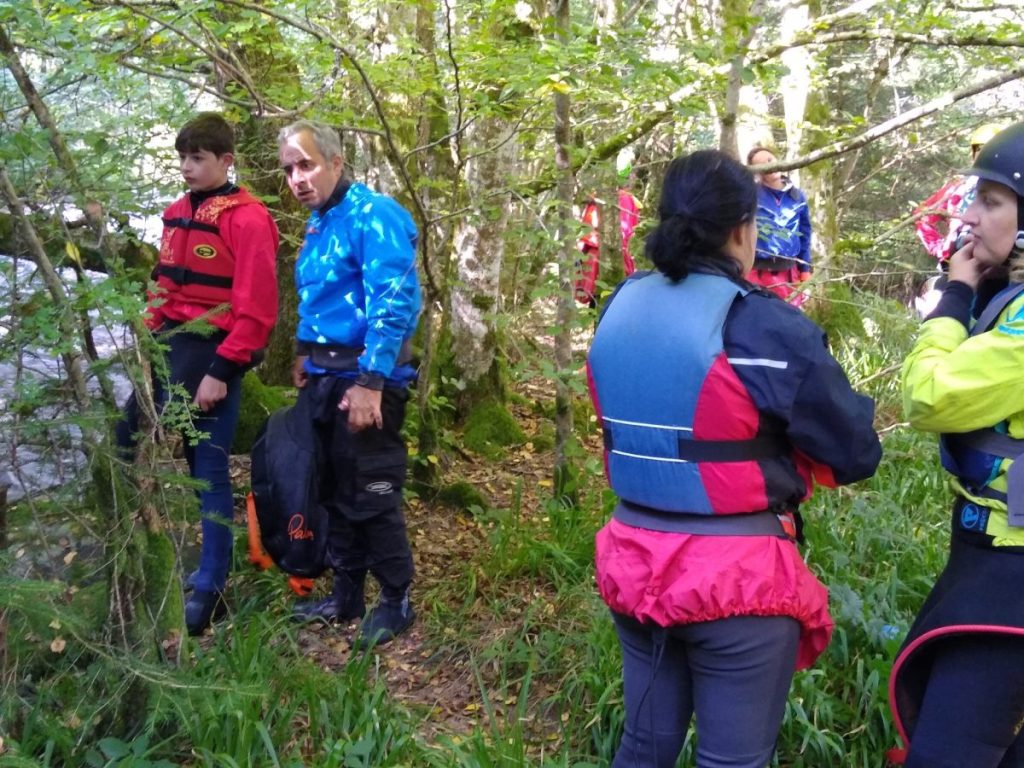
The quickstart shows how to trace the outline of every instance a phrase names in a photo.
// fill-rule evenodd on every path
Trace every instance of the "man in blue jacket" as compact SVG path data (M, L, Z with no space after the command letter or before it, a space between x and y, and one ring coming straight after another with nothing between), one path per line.
M364 580L369 571L381 585L380 600L364 619L355 646L365 648L389 641L409 627L415 615L408 599L414 566L400 501L406 470L406 449L401 435L409 384L415 376L409 344L422 306L415 262L416 228L410 214L392 199L345 178L339 134L327 125L299 120L279 133L279 161L293 195L311 211L295 270L299 319L293 381L300 390L300 405L312 413L320 458L320 500L329 512L328 562L334 573L333 591L327 598L296 605L295 618L336 623L364 617Z

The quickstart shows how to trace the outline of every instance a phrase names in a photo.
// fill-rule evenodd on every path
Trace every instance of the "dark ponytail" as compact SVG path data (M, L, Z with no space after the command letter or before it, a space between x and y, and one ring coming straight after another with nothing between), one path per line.
M734 228L754 217L757 200L757 187L749 170L735 159L717 150L702 150L671 161L665 176L658 210L660 222L646 240L646 254L658 270L673 281L679 281L696 268L724 273L735 278L741 277L741 266L722 250Z

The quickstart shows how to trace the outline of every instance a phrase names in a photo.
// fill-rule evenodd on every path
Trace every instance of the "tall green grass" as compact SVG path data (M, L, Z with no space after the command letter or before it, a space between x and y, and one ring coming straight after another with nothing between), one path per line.
M448 581L418 585L416 596L424 645L417 664L463 669L476 716L455 730L434 719L433 707L403 704L389 692L381 654L358 655L340 670L326 671L308 657L295 627L287 619L289 603L278 574L255 574L237 563L230 624L220 625L212 645L190 645L179 667L145 666L99 645L58 584L4 583L0 603L19 635L0 699L1 766L276 766L492 768L519 766L582 768L609 764L620 737L623 717L619 649L612 623L593 586L593 538L613 504L596 457L582 457L577 507L550 501L529 507L521 485L514 487L509 508L472 510L487 539ZM897 740L887 712L886 689L891 661L906 628L945 561L949 496L936 460L934 439L899 425L898 365L908 348L915 326L898 305L851 293L864 320L864 334L831 334L833 349L852 377L876 397L886 453L877 476L855 487L817 493L805 507L807 562L829 589L836 629L832 644L814 668L795 676L774 765L876 768ZM151 696L137 726L127 731L110 720L116 697L128 678L146 679ZM49 649L52 621L70 629L68 648L59 656ZM691 732L679 765L691 765L696 732Z

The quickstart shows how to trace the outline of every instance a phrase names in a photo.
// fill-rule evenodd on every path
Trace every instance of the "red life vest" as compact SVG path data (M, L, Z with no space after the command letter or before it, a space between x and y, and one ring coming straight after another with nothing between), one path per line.
M581 222L591 228L578 238L577 246L583 256L576 263L576 277L574 283L574 294L576 301L584 305L594 306L596 283L599 271L599 242L600 210L596 201L592 199L587 202L581 217Z
M220 234L218 222L224 212L239 206L260 203L248 191L241 189L233 194L213 196L203 201L193 215L188 194L167 207L162 220L164 226L158 266L153 270L158 289L168 300L178 300L212 307L230 302L235 263L235 256Z

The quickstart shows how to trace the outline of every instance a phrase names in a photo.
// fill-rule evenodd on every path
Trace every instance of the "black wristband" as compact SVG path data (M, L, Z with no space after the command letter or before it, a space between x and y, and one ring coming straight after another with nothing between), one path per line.
M364 388L378 391L382 391L384 387L385 377L379 374L364 372L360 372L355 381L356 385L360 386Z

